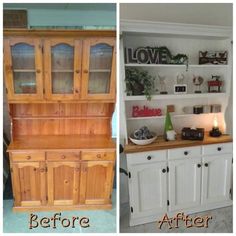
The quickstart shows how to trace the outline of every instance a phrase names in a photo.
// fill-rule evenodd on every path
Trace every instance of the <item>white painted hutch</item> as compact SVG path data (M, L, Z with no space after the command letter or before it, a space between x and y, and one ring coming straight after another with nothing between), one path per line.
M131 21L121 21L120 62L120 115L120 136L125 138L125 151L127 160L130 209L130 226L149 222L156 221L166 213L171 216L177 212L192 213L232 205L232 138L226 134L227 125L225 121L225 116L230 97L232 74L232 30L228 27L197 25L180 24L157 22ZM145 125L160 136L164 133L164 126L166 106L171 104L175 106L175 112L170 114L174 128L180 134L182 127L199 127L206 130L204 141L184 141L179 138L175 141L165 142L161 136L152 144L145 146L137 146L131 143L128 138L133 131ZM163 95L159 93L153 95L151 101L147 101L146 96L128 96L125 91L125 70L129 67L146 69L152 75L160 74L166 76L166 82L168 94ZM129 64L124 61L124 49L144 46L167 46L174 55L178 53L186 54L189 58L188 70L185 65L151 64ZM218 51L228 50L228 65L198 65L199 52L207 50ZM184 106L207 105L221 104L221 112L217 113L191 114L186 114L182 111ZM158 107L163 110L163 116L155 117L132 117L132 107L136 105L154 108ZM224 85L221 93L208 93L207 86L207 81L211 79L211 75L220 75ZM183 72L187 86L187 94L174 94L173 88L176 83L176 75ZM204 77L204 83L201 88L202 93L198 94L194 93L194 86L192 82L193 75L198 75ZM213 124L214 117L217 117L218 123L223 135L219 138L208 137ZM158 88L158 77L155 83Z

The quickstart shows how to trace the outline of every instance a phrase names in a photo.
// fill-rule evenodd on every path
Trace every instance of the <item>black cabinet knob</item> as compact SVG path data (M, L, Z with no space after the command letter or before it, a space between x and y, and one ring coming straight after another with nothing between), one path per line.
M162 172L165 173L166 171L166 169L162 169Z
M220 147L218 147L217 150L220 151L223 149Z
M188 151L184 151L184 155L188 155Z
M205 163L205 167L208 167L208 163Z
M197 167L200 168L201 166L201 164L198 164Z
M151 160L151 156L149 156L148 155L147 160Z

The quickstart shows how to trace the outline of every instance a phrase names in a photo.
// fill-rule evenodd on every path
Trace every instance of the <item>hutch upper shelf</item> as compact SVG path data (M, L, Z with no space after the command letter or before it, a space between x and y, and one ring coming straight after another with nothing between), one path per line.
M115 77L115 57L116 53L115 44L115 31L103 31L98 33L96 38L96 31L65 31L62 38L62 31L46 31L39 35L37 30L6 30L4 33L4 63L8 100L13 103L17 101L19 102L30 101L65 101L67 100L74 101L100 100L115 101L115 89L114 85Z

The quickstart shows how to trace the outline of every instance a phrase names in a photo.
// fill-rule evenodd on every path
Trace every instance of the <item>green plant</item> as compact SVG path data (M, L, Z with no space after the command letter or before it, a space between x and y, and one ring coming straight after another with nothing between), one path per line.
M128 95L142 95L144 94L146 96L147 100L151 100L152 95L154 91L154 83L155 77L150 75L147 71L141 69L133 68L127 68L126 71L125 84L126 82L126 91Z

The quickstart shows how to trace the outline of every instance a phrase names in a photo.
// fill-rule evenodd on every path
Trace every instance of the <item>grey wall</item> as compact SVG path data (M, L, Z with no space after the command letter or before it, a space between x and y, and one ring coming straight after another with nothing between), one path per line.
M133 4L120 4L120 19L128 19L141 20L154 21L173 22L177 23L198 24L216 25L223 26L232 26L233 3L159 3L155 4L155 3Z

